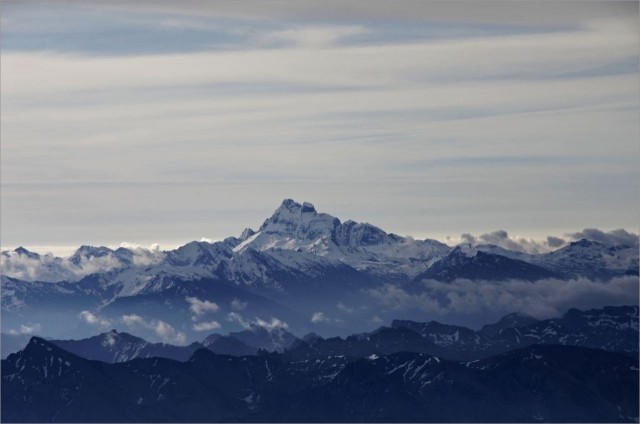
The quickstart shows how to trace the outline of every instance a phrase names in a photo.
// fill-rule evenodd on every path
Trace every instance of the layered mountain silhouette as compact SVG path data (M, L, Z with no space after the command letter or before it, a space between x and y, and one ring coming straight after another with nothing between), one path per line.
M74 340L49 340L49 342L86 359L97 360L110 363L124 362L138 358L160 357L181 361L186 361L199 349L205 348L215 353L237 356L254 355L260 350L280 352L292 346L299 339L284 329L276 329L269 331L258 326L241 332L233 332L226 336L214 333L207 337L201 342L195 342L185 346L179 346L163 343L150 343L143 339L130 334L113 330L86 339Z
M352 359L342 356L293 361L278 353L239 357L215 354L207 349L198 349L186 363L162 358L147 358L112 364L84 359L35 336L24 349L2 361L2 402L3 420L10 422L246 422L445 422L632 422L638 412L638 359L627 355L574 346L536 345L472 362L452 362L423 353L405 352Z
M425 353L451 360L476 360L516 349L538 344L568 345L586 347L627 354L633 356L638 356L638 306L621 306L585 311L572 309L559 318L538 321L530 317L507 315L495 324L485 326L478 332L462 326L444 324L436 321L422 322L403 320L394 320L390 327L382 327L374 332L355 335L344 338L336 337L324 339L318 338L308 342L301 341L286 353L292 358L301 359L343 355L349 357L360 357L374 354L383 355L406 351Z
M341 356L352 358L365 357L373 354L385 355L408 351L428 354L451 360L475 360L537 344L579 346L626 354L633 356L638 354L638 306L619 306L583 311L572 309L561 317L540 321L522 314L509 314L493 324L486 325L477 331L465 327L446 324L434 321L420 322L405 320L394 320L389 327L384 326L372 332L351 335L345 338L337 337L324 338L312 333L300 338L281 328L267 329L256 326L241 332L232 332L227 335L211 334L202 341L183 346L149 342L130 334L113 330L90 338L77 340L48 340L54 344L83 358L111 363L124 362L138 358L161 357L185 362L199 349L205 348L215 353L236 356L256 355L259 351L274 352L284 352L286 357L295 360ZM3 347L3 356L22 349L24 344L11 351Z
M287 199L259 226L218 242L192 242L171 251L83 246L68 258L40 255L22 248L1 252L2 268L2 420L9 422L638 422L638 309L636 296L638 280L638 243L580 239L549 253L532 254L488 244L463 244L451 247L435 240L416 240L387 232L370 224L345 221L317 211L313 205ZM500 317L500 311L529 311L511 297L534 291L554 291L556 304L575 306L565 295L576 289L580 305L630 304L589 309L570 309L558 318L540 319L518 312ZM499 296L499 310L473 309L474 297ZM502 292L516 286L520 292Z
M82 246L68 259L39 254L21 248L2 252L2 309L4 330L19 327L28 316L35 321L51 323L51 328L66 328L83 309L99 314L115 326L123 315L134 312L149 319L159 319L175 325L190 319L189 305L185 299L191 297L217 302L220 316L239 312L245 320L277 318L290 325L290 329L300 334L314 331L325 335L371 329L373 310L385 320L403 317L395 310L381 309L368 294L386 285L394 285L413 292L422 290L422 282L432 280L448 283L459 280L506 281L535 281L543 279L586 279L602 281L618 277L634 277L638 275L638 245L614 245L588 240L577 241L550 253L534 255L490 245L462 245L453 248L435 240L416 240L387 232L370 224L344 221L325 213L319 213L312 204L287 199L255 230L248 228L239 236L212 243L195 241L170 251ZM225 330L243 330L239 320L222 320ZM186 326L182 330L190 340L201 340L200 334ZM72 328L62 335L68 338L87 333L87 329ZM416 321L421 315L414 313L403 316ZM234 301L245 308L237 311L231 306ZM311 323L312 316L321 317Z

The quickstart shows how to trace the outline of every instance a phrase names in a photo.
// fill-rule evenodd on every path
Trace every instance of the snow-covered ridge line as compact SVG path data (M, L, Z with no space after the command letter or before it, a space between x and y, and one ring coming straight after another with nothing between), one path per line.
M214 268L225 261L229 272L242 274L249 278L261 266L251 259L252 252L265 252L278 266L310 273L319 264L346 264L360 271L375 275L397 275L414 278L424 272L435 263L455 251L471 257L483 252L529 263L552 271L572 269L577 261L598 263L603 267L623 272L637 267L638 236L622 230L605 233L589 229L577 234L598 240L583 239L545 254L532 254L503 247L510 246L506 232L495 232L472 240L467 234L463 243L454 248L435 240L418 240L393 234L367 223L359 223L349 220L342 222L337 218L325 213L318 213L310 202L299 203L286 198L273 215L264 222L257 231L248 228L238 237L230 237L221 242L193 241L173 250L162 251L156 246L150 249L129 246L117 248L82 246L71 256L62 258L48 254L42 255L20 248L0 253L2 275L26 281L56 282L61 281L76 281L93 274L116 272L122 281L136 281L141 284L130 284L129 294L134 294L143 288L148 277L163 272L185 274L196 276L209 276ZM499 245L487 243L494 240Z

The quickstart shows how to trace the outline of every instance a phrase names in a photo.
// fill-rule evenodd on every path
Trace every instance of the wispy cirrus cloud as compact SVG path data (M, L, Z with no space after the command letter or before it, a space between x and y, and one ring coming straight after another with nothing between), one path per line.
M104 241L123 228L139 241L159 232L174 240L203 231L215 209L220 215L213 236L221 239L264 217L284 195L309 198L346 217L361 218L397 233L440 238L464 230L481 234L482 229L465 227L471 209L479 225L542 236L544 232L596 226L614 228L636 226L637 137L638 23L630 19L638 5L585 2L538 7L534 2L469 4L469 10L436 2L416 2L399 7L382 1L373 6L301 5L274 6L189 2L179 7L166 2L150 5L92 2L80 8L70 2L56 9L45 5L28 10L10 6L3 16L3 176L4 222L3 240L13 245L32 240L63 242L73 233ZM37 155L53 142L58 146L54 155ZM127 42L112 42L127 33ZM215 200L230 199L224 206Z

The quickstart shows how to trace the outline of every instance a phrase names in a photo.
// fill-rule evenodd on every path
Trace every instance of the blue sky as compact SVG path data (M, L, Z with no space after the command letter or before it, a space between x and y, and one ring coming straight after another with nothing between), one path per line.
M591 228L638 230L640 156L638 2L271 2L187 2L5 1L2 15L1 246L47 246L53 250L81 244L158 243L167 248L201 237L214 239L239 234L246 225L255 228L286 198L313 202L319 210L347 219L369 222L399 234L442 239L503 229L514 235L538 238Z

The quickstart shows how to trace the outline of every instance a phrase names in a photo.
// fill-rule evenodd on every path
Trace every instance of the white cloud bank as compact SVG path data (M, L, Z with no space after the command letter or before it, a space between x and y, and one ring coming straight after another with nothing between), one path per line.
M588 228L579 232L569 233L568 236L573 240L586 239L601 243L615 246L622 245L632 247L639 247L639 237L637 234L631 233L623 229L619 229L607 232L593 228Z
M79 250L69 257L57 257L51 254L40 255L34 252L28 252L24 250L4 250L0 255L0 266L4 275L27 281L37 281L52 282L67 281L74 282L90 274L107 272L122 269L128 266L147 266L160 263L164 260L165 253L159 250L159 244L152 244L149 249L130 243L122 243L119 247L128 250L130 254L119 254L114 250L106 248L96 248L105 250L99 253L95 253Z
M634 247L639 245L639 236L623 229L618 229L610 231L605 231L593 228L587 228L581 231L566 234L562 236L549 236L545 239L541 240L530 238L515 236L510 236L506 230L498 230L476 236L466 233L462 234L459 239L447 238L445 241L452 244L463 243L469 243L473 245L489 244L497 246L505 249L518 251L531 254L537 254L546 253L555 250L564 246L571 242L583 239L589 240L612 246L625 246Z
M368 293L384 307L393 310L420 310L437 315L458 314L469 314L498 311L502 313L522 312L541 319L557 316L571 308L589 309L610 305L638 304L638 289L639 283L637 275L614 278L607 282L594 281L586 279L563 280L549 279L530 282L515 280L501 282L475 281L461 279L446 283L430 280L422 283L419 292L414 293L397 286L388 284L379 289L368 290Z

